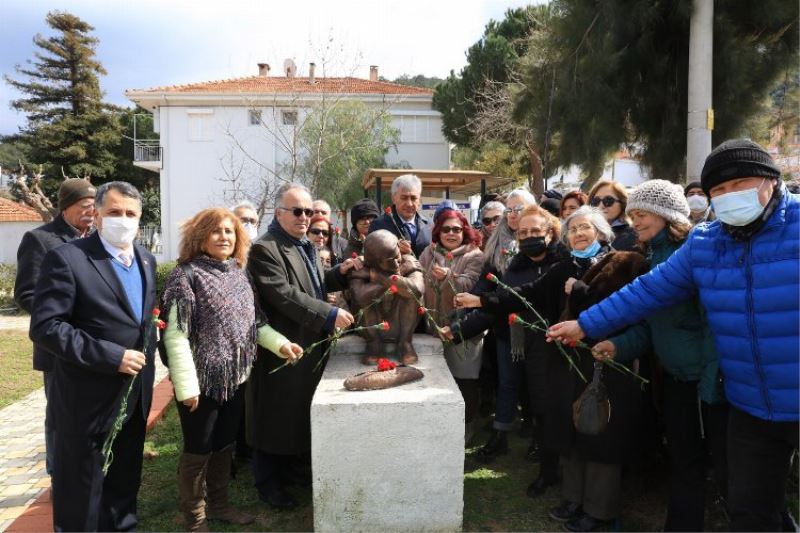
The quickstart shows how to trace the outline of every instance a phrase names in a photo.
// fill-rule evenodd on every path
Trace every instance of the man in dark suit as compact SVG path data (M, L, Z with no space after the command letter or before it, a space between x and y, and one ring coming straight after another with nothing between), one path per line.
M305 236L313 213L311 196L303 185L285 184L276 194L277 199L275 216L266 233L251 246L248 264L261 306L273 327L292 341L305 347L323 339L337 328L345 328L354 322L349 312L326 302L326 290L340 290L346 282L342 275L358 264L351 258L325 273L321 261L313 245ZM286 362L261 348L250 376L246 392L247 440L254 451L253 460L254 481L261 500L274 508L287 509L297 506L295 500L284 488L287 478L296 477L299 469L308 482L307 472L303 472L311 448L310 417L311 400L322 373L314 368L320 361L322 350L318 348L302 357L296 365L269 373Z
M96 199L96 234L55 248L46 254L36 288L30 331L31 339L54 356L53 383L48 409L56 431L52 484L54 531L115 531L130 530L136 528L136 500L140 483L145 426L151 403L154 374L155 329L152 323L152 310L155 305L155 259L146 249L133 244L142 210L141 197L134 187L124 182L111 182L98 187ZM102 471L104 459L101 450L132 379L136 379L128 400L125 420L112 448L113 460L105 478Z
M94 219L94 201L96 189L88 180L77 178L64 180L59 188L58 199L59 214L50 222L25 233L17 251L17 272L14 291L14 297L18 306L30 314L32 310L35 288L44 255L50 250L64 243L86 236L91 229ZM45 397L49 399L52 380L53 359L41 346L33 345L33 368L43 372ZM52 459L54 434L51 421L45 417L46 470L48 474L52 474Z
M432 227L430 220L417 213L421 203L422 186L420 179L414 174L405 174L397 177L392 183L391 192L393 205L384 214L373 221L369 228L369 233L381 229L388 230L400 239L400 250L402 254L413 253L416 257L420 257L425 248L430 244Z

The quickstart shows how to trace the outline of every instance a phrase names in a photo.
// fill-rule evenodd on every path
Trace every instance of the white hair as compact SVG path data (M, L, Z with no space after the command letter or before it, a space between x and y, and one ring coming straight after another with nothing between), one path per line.
M256 206L251 202L247 200L244 200L229 208L231 209L229 210L235 213L239 209L244 208L254 210L252 211L257 212Z
M565 220L562 227L562 239L569 247L568 234L569 227L572 221L577 218L587 218L595 229L598 235L597 240L609 244L613 241L615 234L599 208L594 207L586 205L580 207Z
M523 188L518 188L513 190L508 194L506 198L506 203L513 198L520 198L525 205L538 205L534 196L527 189Z
M501 202L497 201L490 201L485 204L481 209L481 213L488 211L497 210L504 211L505 207Z
M314 200L312 204L312 209L315 205L319 204L323 204L327 207L327 211L332 211L331 205L325 200L323 199L316 199L318 200Z
M413 174L403 174L394 179L391 186L391 195L395 195L400 190L419 191L421 194L422 188L422 184L420 178Z
M288 191L297 189L306 192L310 197L311 195L310 190L306 186L299 183L291 182L287 182L280 186L276 192L275 197L275 208L282 207L283 199L284 196Z

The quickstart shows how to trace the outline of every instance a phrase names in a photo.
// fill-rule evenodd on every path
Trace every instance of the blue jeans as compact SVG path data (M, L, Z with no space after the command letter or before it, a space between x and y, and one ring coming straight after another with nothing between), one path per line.
M498 380L497 400L493 428L500 431L510 431L517 412L521 377L524 370L522 362L512 362L510 340L498 338L496 340L496 349Z

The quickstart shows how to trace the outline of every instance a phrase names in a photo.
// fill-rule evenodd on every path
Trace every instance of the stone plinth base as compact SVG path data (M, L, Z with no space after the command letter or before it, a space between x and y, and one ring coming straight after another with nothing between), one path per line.
M311 410L314 515L315 531L461 531L463 512L464 414L463 399L446 365L441 342L427 335L414 335L414 346L419 356L417 367L425 373L424 379L394 388L375 391L346 391L343 386L344 378L371 369L359 363L364 349L364 341L354 335L342 339L331 357L313 399Z

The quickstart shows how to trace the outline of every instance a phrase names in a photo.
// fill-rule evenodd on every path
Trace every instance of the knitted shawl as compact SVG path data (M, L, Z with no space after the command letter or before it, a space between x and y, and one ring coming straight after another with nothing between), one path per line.
M201 393L221 403L231 398L239 385L248 375L256 354L256 313L254 292L247 273L232 259L223 262L201 254L189 261L194 273L194 292L181 268L176 268L168 278L161 299L162 316L169 318L172 306L177 307L177 329L186 333L190 344Z

